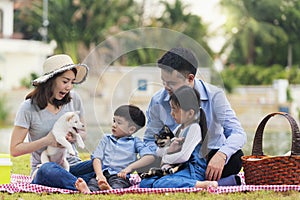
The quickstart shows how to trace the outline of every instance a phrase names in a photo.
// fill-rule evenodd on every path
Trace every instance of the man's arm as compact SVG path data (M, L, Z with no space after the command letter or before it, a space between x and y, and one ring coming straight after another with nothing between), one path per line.
M218 121L223 127L226 140L224 144L220 147L219 151L226 155L226 163L230 157L236 152L241 149L245 145L247 137L245 132L241 125L241 124L237 118L235 113L227 99L223 91L218 93L217 93L214 99L213 105L214 107L214 111Z
M225 165L234 153L242 148L246 142L246 134L243 129L228 101L223 91L218 91L214 97L212 102L213 106L214 116L216 116L217 122L221 124L224 130L223 133L226 139L225 143L221 146L217 153L212 157L208 164L206 172L206 178L209 180L218 180L220 179Z

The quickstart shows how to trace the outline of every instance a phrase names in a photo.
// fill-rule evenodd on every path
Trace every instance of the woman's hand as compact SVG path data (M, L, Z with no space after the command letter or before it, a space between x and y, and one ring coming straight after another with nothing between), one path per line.
M66 139L71 143L75 143L76 141L76 137L73 137L73 134L70 132L68 132L66 136Z
M47 147L48 146L55 146L56 147L58 143L57 142L52 132L50 131L45 137L46 141L48 141Z
M63 146L57 142L52 132L49 132L47 136L45 136L49 142L48 146L58 147L62 148ZM70 132L68 132L66 136L66 140L67 140L71 143L77 142L76 141L76 137L73 137L73 134Z
M45 137L48 142L47 146L50 146L62 148L65 146L63 146L59 143L57 142L52 132L49 132ZM71 133L67 133L70 134L71 134L71 136L69 136L67 135L66 138L69 142L69 139L72 138L72 135Z

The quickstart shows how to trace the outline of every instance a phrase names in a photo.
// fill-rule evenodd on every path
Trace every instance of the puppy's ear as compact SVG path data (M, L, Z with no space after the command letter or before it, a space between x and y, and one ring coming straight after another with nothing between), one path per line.
M73 113L67 117L66 120L67 121L69 122L74 116L76 114Z
M164 129L166 133L170 133L171 131L167 125L166 126L165 124Z
M154 134L155 141L156 140L159 138L158 134Z

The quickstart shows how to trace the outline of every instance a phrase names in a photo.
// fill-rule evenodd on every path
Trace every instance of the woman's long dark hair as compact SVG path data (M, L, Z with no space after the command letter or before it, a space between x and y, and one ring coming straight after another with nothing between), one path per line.
M198 91L188 86L183 86L178 89L174 91L172 95L170 96L170 100L176 105L185 111L187 111L191 109L194 110L195 114L197 117L195 120L199 123L201 130L202 135L202 139L203 141L205 137L208 129L207 126L206 116L204 110L201 108L200 95Z
M31 104L35 103L41 110L46 108L49 102L58 108L60 107L58 106L64 105L70 102L71 100L71 98L70 93L66 94L62 100L57 100L55 99L51 100L51 98L53 95L53 89L55 86L55 79L63 74L66 71L59 73L56 74L45 82L40 84L36 86L37 87L24 98L26 99L30 99L32 100ZM76 68L74 68L71 69L74 73L76 77L77 72Z

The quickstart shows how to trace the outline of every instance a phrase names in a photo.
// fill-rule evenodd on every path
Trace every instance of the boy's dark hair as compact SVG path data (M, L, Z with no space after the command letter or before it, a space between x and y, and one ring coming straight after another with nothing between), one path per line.
M182 109L182 110L187 111L191 109L195 111L195 113L201 112L198 114L200 114L199 119L197 119L201 128L202 136L202 140L206 136L207 130L207 125L206 116L204 111L200 106L200 95L198 91L188 86L182 86L173 92L173 93L170 97L170 98L174 103L176 105Z
M184 75L192 74L195 75L197 71L198 63L198 62L194 54L191 50L185 48L179 47L175 48L173 48L167 52L157 61L158 67L167 71L172 72L174 69Z
M137 130L145 126L146 119L144 114L142 110L140 110L137 106L131 105L122 105L115 110L114 115L117 116L123 117L131 123L137 128Z

